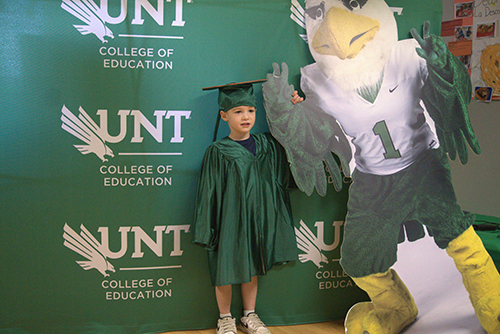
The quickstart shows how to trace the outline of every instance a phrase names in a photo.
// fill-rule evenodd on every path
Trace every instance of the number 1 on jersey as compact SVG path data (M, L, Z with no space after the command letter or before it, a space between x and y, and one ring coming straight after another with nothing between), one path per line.
M376 135L380 136L383 146L386 152L384 155L385 159L393 159L402 157L399 150L395 149L393 142L388 130L387 125L385 121L381 121L376 123L373 129L373 131Z

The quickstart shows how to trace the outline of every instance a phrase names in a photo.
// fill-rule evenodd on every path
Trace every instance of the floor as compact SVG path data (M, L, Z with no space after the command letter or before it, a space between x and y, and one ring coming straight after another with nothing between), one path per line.
M338 321L330 322L326 322L311 324L298 325L292 326L272 326L268 327L272 334L339 334L345 334L343 323L343 319ZM183 331L168 332L168 334L215 334L215 329L209 329L205 330ZM238 331L238 334L243 333L242 331Z
M399 246L398 261L394 267L411 292L419 309L419 314L416 321L404 331L404 334L425 334L429 333L450 334L486 334L475 315L467 293L462 283L462 277L456 268L452 259L447 255L446 251L438 248L431 237L427 237L418 241L410 243L406 242Z
M476 317L461 280L461 276L456 269L452 259L448 257L445 251L438 248L431 238L427 237L418 241L410 243L406 242L399 246L398 261L394 267L411 292L419 309L419 315L416 321L404 330L401 334L427 334L431 333L448 334L485 334ZM336 334L345 333L342 320L338 321L304 325L268 327L273 334ZM207 330L170 332L167 334L216 334L214 329Z

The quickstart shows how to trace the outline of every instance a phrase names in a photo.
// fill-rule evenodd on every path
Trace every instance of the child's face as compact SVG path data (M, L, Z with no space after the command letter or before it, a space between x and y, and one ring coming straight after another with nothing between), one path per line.
M249 138L251 128L254 126L256 114L256 108L249 106L239 106L231 109L226 112L222 111L220 113L222 119L228 123L230 129L230 133L229 137L234 140L243 140Z

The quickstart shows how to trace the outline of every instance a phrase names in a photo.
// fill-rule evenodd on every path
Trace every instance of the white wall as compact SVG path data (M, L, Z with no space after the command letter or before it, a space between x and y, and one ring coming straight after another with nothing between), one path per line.
M463 210L469 211L475 213L500 217L500 105L500 101L494 101L490 103L480 103L473 100L469 107L469 114L477 137L480 143L482 152L479 156L470 151L469 162L464 166L457 160L451 162L453 182L458 201ZM453 19L453 0L443 0L443 20L449 20Z

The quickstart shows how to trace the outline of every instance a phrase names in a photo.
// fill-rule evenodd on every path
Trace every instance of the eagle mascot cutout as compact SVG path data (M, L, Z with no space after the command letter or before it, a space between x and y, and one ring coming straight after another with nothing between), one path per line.
M397 245L406 239L413 241L423 237L425 226L437 245L454 259L481 325L489 334L500 333L500 277L491 258L473 228L473 215L464 213L457 204L452 185L448 157L454 160L457 155L464 165L467 161L467 143L476 154L481 152L466 111L471 98L471 82L465 67L449 51L441 38L429 33L429 22L424 23L422 37L412 28L412 39L398 41L396 20L391 10L383 0L307 0L305 10L307 37L310 51L316 62L301 69L301 87L306 100L297 96L292 85L288 85L288 69L286 64L273 64L274 71L263 85L264 102L270 130L285 148L293 175L299 188L309 195L316 189L321 196L326 193L325 163L338 191L342 185L342 174L352 177L342 248L341 266L357 285L367 293L372 301L355 304L349 311L345 319L346 334L388 334L399 333L416 319L418 310L413 297L391 266L397 261ZM351 159L356 163L351 175Z

